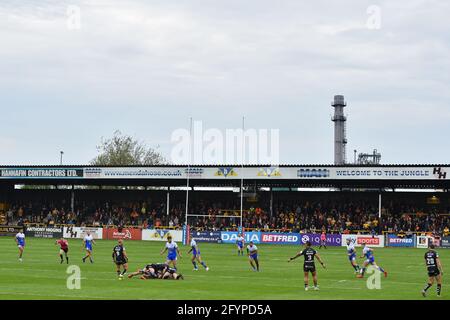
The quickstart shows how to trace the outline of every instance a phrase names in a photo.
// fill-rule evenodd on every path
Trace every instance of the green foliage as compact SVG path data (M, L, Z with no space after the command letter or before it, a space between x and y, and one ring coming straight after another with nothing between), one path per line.
M92 165L101 166L112 166L135 165L141 165L145 166L165 164L167 161L156 149L149 147L144 143L130 136L123 134L117 130L114 133L112 138L102 138L100 145L96 146L99 153L91 162Z

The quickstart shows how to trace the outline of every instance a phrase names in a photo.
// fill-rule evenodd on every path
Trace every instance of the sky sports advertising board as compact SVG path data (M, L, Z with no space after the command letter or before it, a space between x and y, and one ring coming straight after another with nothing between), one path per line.
M427 167L322 167L282 167L267 167L195 167L191 168L183 167L95 167L73 168L28 168L6 167L0 168L0 179L118 179L184 179L188 177L192 179L215 179L219 180L234 179L241 179L306 180L430 180L445 180L450 179L450 167L433 166Z

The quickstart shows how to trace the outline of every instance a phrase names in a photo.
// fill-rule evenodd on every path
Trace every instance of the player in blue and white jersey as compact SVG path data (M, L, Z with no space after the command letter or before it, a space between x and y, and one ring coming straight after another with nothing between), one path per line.
M238 250L238 256L240 255L244 256L244 252L245 238L244 238L242 233L240 234L239 234L237 238L236 243Z
M25 234L23 233L23 229L22 229L16 234L15 239L15 241L18 247L19 251L19 261L23 262L22 261L23 252L25 247Z
M194 271L198 271L197 262L201 264L205 269L207 271L209 271L209 267L207 266L205 262L203 262L201 256L200 251L196 242L195 239L192 239L190 244L191 248L188 252L188 254L192 252L192 260L191 258L192 263L194 266Z
M347 239L346 241L347 255L350 262L355 271L355 272L359 272L360 268L356 260L356 252L354 243L351 239Z
M360 270L360 273L358 274L358 278L363 278L365 272L368 265L371 265L378 270L383 273L385 277L387 277L387 273L383 268L379 266L375 263L375 259L373 253L373 249L369 248L366 243L364 243L363 252L363 256L362 254L361 258L366 258L363 264L363 266Z
M83 244L86 251L86 256L82 258L83 263L85 263L86 259L89 258L90 262L93 263L92 254L93 248L93 244L95 244L95 242L92 235L91 236L90 232L86 232L86 234L83 240Z
M167 251L168 253L166 263L168 265L172 264L173 267L176 268L177 260L177 254L181 259L181 254L176 243L172 241L172 237L169 235L167 238L168 240L163 251L161 251L161 255L165 253Z
M258 253L258 249L251 240L249 244L247 247L247 253L249 258L249 262L253 269L255 271L259 272L259 266Z

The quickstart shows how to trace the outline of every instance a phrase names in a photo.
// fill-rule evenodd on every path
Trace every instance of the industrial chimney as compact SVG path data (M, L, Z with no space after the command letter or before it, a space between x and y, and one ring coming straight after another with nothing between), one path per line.
M334 161L335 165L340 165L345 164L346 160L346 146L347 142L346 135L346 118L344 115L344 108L346 105L343 95L334 95L334 101L331 105L335 108L335 112L332 120L335 126L334 139Z

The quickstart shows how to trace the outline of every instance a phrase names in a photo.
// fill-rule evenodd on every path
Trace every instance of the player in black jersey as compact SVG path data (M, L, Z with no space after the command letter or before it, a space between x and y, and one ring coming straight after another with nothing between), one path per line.
M143 269L139 269L135 272L129 274L128 277L128 278L132 278L136 276L141 275L140 279L146 280L147 279L156 279L158 278L158 274L151 264L147 264Z
M435 248L434 244L430 244L429 249L424 256L429 279L427 284L422 291L422 294L425 298L427 290L433 285L435 279L437 283L437 296L439 297L441 296L442 278L443 272L441 262L438 253L434 250Z
M117 269L117 275L119 276L119 280L122 280L124 275L127 271L128 267L128 259L125 248L124 248L122 239L119 239L117 244L113 249L112 257ZM121 273L121 266L123 266L123 270Z
M140 279L144 280L151 279L162 279L162 278L165 273L166 269L170 268L167 264L163 263L153 263L151 264L147 264L143 269L139 269L135 272L129 274L127 278L131 278L135 276L141 275Z
M170 268L168 265L166 269L164 269L163 274L161 278L167 280L184 280L184 279L183 275L177 272L177 269L173 268Z
M306 243L306 248L298 253L296 256L290 258L289 262L301 256L304 256L304 266L303 264L304 275L305 291L308 291L309 287L309 273L311 273L313 278L314 286L314 290L319 290L317 282L317 274L315 266L315 257L323 267L326 268L325 264L324 264L316 250L312 248L311 244L308 240Z

